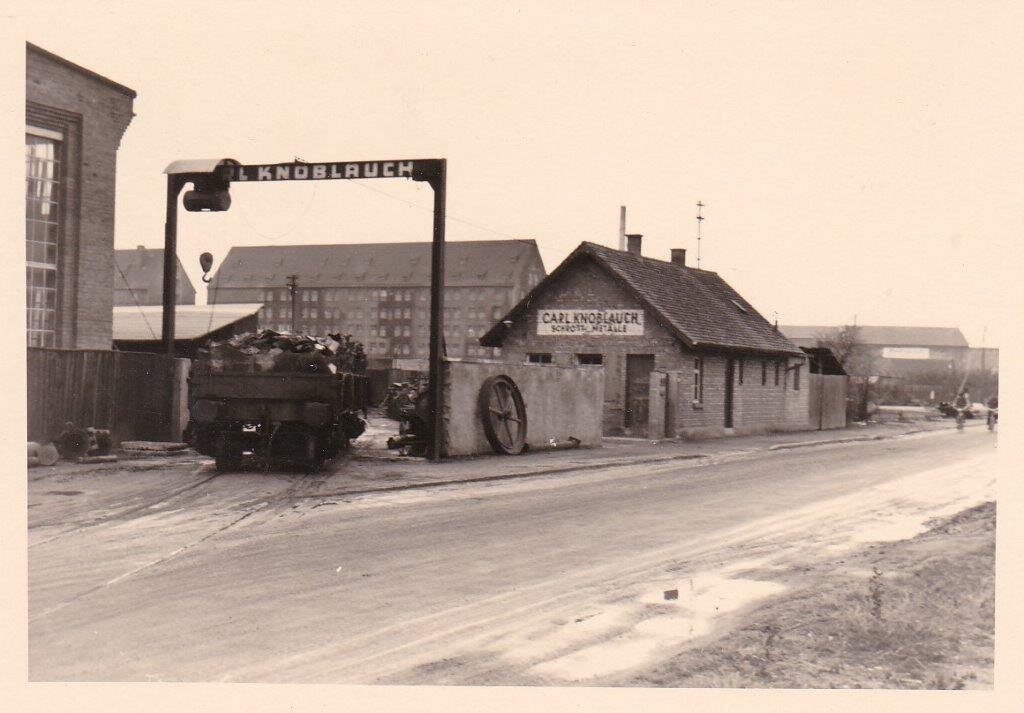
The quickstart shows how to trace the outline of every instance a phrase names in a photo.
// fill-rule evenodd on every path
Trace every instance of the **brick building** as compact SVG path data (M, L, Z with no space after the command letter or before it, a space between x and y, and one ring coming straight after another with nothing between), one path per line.
M108 349L112 346L113 260L116 157L120 141L133 116L135 91L29 43L26 59L26 253L27 344L31 346Z
M685 250L673 250L671 262L640 256L640 238L632 236L626 253L585 241L481 339L481 345L501 348L505 361L604 366L605 373L604 433L646 436L656 430L669 436L721 435L807 428L808 416L805 360L801 350L776 331L757 311L714 272L685 267Z
M333 332L349 333L364 344L369 355L378 359L426 359L429 350L431 247L429 242L401 243L233 247L221 263L208 289L208 302L261 302L260 326L280 330L291 329L291 298L287 284L288 275L297 276L296 327L299 332L322 334ZM446 243L445 300L445 339L448 356L496 357L501 351L480 346L477 339L546 275L535 240L497 240L493 241L455 241Z
M143 305L162 305L164 249L148 249L140 245L136 249L128 249L116 250L114 256L115 268L113 277L114 281L114 306ZM179 259L177 260L177 276L176 303L180 305L195 305L196 292Z

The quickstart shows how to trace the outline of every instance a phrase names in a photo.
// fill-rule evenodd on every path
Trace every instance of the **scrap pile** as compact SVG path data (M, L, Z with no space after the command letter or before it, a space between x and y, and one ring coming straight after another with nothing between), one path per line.
M409 381L390 383L383 405L384 411L388 417L399 421L415 410L417 400L426 392L428 381L426 375L418 377L414 376Z
M199 350L194 368L215 373L295 373L365 373L367 358L361 343L353 339L351 335L332 334L322 337L314 337L264 329L258 332L240 334L223 341L210 341L205 348Z

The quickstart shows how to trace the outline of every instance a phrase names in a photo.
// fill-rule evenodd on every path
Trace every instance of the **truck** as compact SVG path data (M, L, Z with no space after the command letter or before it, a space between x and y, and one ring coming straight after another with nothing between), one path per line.
M265 463L297 465L309 473L319 470L324 462L333 458L364 431L367 400L367 378L364 374L337 370L324 359L314 356L304 359L295 354L298 368L290 366L284 371L270 369L256 357L237 358L227 367L219 366L216 361L200 360L194 364L188 382L189 423L185 435L186 442L199 453L214 457L218 472L239 469L247 452Z

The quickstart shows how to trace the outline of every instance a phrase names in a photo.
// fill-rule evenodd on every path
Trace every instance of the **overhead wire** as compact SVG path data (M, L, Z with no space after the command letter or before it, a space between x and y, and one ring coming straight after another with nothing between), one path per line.
M116 258L115 259L114 264L122 279L127 287L132 299L139 311L147 328L150 332L154 340L159 340L159 339L149 322L144 311L136 298L135 293L121 268L117 263Z

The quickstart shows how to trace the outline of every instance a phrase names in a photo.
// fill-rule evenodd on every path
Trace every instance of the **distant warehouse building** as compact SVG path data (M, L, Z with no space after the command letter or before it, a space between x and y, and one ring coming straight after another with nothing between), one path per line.
M631 236L628 251L622 252L585 241L480 339L483 346L501 349L504 361L604 366L605 372L604 433L640 436L699 436L808 428L808 403L804 352L775 330L753 307L715 273L685 266L685 250L672 250L671 262L642 257L639 236Z
M164 249L148 249L140 245L136 249L125 249L115 250L114 299L114 306L142 305L162 305ZM195 305L196 291L177 257L177 276L176 303L180 305Z
M969 367L970 347L960 329L953 327L859 326L855 328L855 343L845 368L851 375L884 377L906 379L941 370L962 370ZM792 326L780 326L780 331L793 343L802 347L815 347L827 344L843 328L838 326Z
M295 327L300 332L321 334L335 332L350 333L365 345L369 356L381 359L426 359L429 349L431 250L430 242L397 243L231 247L208 288L208 303L262 302L259 326L282 330L292 328L292 302L287 280L294 274L297 287ZM445 297L445 339L448 356L499 357L500 349L479 346L479 337L544 277L545 271L535 241L531 240L452 241L446 244Z

